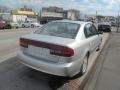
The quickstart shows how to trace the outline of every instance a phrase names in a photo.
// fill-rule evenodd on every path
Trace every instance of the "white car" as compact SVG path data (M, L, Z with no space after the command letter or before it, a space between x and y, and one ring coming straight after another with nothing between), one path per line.
M20 40L20 49L17 56L19 58L18 60L25 65L31 68L50 74L54 75L63 76L73 77L79 75L83 75L87 70L88 62L90 54L94 51L99 50L102 40L101 33L97 31L97 30L93 24L94 23L88 22L74 21L62 20L60 21L56 21L50 22L46 24L33 33L21 37Z
M12 28L20 28L20 25L16 22L11 22L10 24Z
M34 27L32 28L36 27L40 27L43 26L36 22L33 23L31 23L31 27Z
M39 23L35 22L25 21L27 22L21 23L21 25L23 28L28 27L33 27L31 28L37 27L41 27L41 25Z

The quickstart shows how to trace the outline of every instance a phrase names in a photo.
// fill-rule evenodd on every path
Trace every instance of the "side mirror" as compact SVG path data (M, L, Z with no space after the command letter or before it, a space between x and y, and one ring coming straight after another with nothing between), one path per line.
M98 31L98 34L103 34L103 31Z

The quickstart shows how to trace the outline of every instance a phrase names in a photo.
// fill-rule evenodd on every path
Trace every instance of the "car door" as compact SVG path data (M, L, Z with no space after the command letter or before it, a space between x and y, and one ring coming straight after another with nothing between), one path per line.
M91 23L89 23L85 25L84 31L87 41L88 42L90 51L93 52L95 50L97 43L96 45L97 39L96 41L97 37L97 33L96 35L94 31Z
M101 42L101 39L99 33L98 35L98 30L96 28L94 24L91 25L91 27L95 38L95 42L94 46L95 44L95 50Z
M98 33L98 31L94 25L95 24L91 24L91 29L93 33L93 35L95 38L94 42L95 48L96 49L100 43L100 37Z

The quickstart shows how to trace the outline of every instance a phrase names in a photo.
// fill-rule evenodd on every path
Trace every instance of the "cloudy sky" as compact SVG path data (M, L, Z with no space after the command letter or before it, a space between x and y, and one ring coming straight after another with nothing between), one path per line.
M42 7L49 6L56 6L63 7L65 9L71 9L69 8L77 9L81 11L81 13L88 14L95 14L97 10L98 14L103 15L115 15L113 16L117 15L118 10L120 10L120 0L0 0L0 5L3 5L8 7L12 9L20 8L21 7L25 5L29 6L27 7L32 7L33 9L38 10Z

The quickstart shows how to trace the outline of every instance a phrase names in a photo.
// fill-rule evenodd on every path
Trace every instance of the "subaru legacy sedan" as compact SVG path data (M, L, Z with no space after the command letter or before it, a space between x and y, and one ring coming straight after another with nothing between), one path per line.
M61 21L56 21L50 22L46 24L33 33L28 35L22 36L20 39L20 49L17 56L19 61L24 64L24 65L42 72L47 73L53 75L69 77L73 77L79 74L79 75L83 75L87 70L88 63L89 57L92 52L98 50L100 47L100 43L101 45L102 38L100 34L95 27L91 22L73 21L63 20L59 20Z

